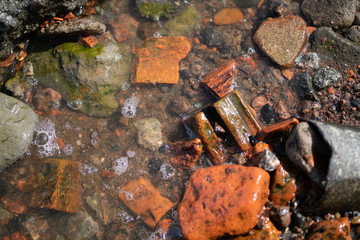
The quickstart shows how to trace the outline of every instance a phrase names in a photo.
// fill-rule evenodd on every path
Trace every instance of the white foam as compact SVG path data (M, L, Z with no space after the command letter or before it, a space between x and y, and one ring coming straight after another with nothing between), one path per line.
M73 146L69 144L68 144L63 147L63 151L66 156L68 156L72 155L73 151Z
M124 173L124 171L125 173L128 167L128 157L123 157L116 159L114 162L114 167L113 165L114 172L116 175L120 175Z
M175 171L176 171L174 167L173 168L170 164L164 163L166 164L161 165L160 170L163 179L167 180L171 178L175 175Z
M139 99L135 96L133 95L125 100L124 103L123 107L121 111L122 115L127 118L134 118L136 115L136 109L139 102Z
M58 143L57 145L56 140L55 125L50 119L46 118L40 122L39 123L35 129L35 131L37 134L34 139L36 139L32 142L38 147L38 152L40 157L42 158L51 156L55 155L56 152L59 148ZM40 137L40 134L45 134L47 137L47 142L41 145L36 143L37 138Z

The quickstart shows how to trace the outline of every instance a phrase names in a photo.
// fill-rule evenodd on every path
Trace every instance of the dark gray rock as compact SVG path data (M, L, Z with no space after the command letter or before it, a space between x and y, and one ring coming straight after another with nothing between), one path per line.
M306 17L316 26L324 26L331 27L337 29L344 27L350 26L353 22L355 17L356 6L357 0L316 0L318 1L310 0L304 0L301 6L301 8Z
M90 239L99 231L99 227L98 225L87 212L79 212L69 217L68 221L67 221L64 234L66 235L67 239L72 239L85 240Z
M347 32L345 36L354 42L359 43L360 41L360 26L358 25L353 25L355 26L351 26Z
M18 0L8 1L0 1L0 59L7 57L14 46L15 43L25 35L35 31L41 23L50 18L55 16L60 13L65 13L85 4L86 4L87 0L63 0L65 1L49 0L36 1L30 0Z
M355 43L352 41L338 34L328 27L319 27L314 33L314 38L312 44L312 51L318 52L327 57L332 58L343 63L356 64L360 63L360 45Z
M295 91L300 98L319 101L319 99L315 92L315 91L312 85L312 81L309 72L304 72L294 76L289 83L290 87Z
M340 73L333 68L325 66L325 67L320 68L315 74L313 80L314 86L318 87L317 88L321 89L332 86L339 86L339 84L342 79L342 77Z
M215 28L211 26L206 26L201 32L201 37L203 42L208 46L212 47L219 46L222 44L223 40L220 32Z

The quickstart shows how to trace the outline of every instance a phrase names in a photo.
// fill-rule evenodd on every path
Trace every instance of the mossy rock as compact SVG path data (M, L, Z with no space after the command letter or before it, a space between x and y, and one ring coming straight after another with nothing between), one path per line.
M110 115L117 109L118 105L114 95L123 85L129 83L131 59L131 50L130 46L123 44L118 44L111 42L100 42L95 48L88 48L83 46L78 43L64 43L44 51L34 52L30 54L29 59L33 64L35 77L42 86L52 88L60 93L64 99L68 102L68 106L72 106L74 102L81 103L72 108L90 116L103 117Z
M167 3L162 4L154 3L148 2L150 3L143 3L138 6L139 12L141 16L155 20L159 20L161 18L159 17L164 17L168 18L173 11L173 6Z

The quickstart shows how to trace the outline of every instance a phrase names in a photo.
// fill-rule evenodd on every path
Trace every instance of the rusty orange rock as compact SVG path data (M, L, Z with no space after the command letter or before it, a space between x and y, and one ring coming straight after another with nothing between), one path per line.
M128 183L126 186L122 187L119 196L120 198L129 209L141 217L141 218L147 225L151 227L155 227L163 215L176 204L166 198L162 196L158 190L152 186L152 184L146 180L141 177L139 180Z
M185 238L191 240L213 239L227 234L234 235L246 233L257 224L259 216L268 197L270 176L267 172L260 168L254 167L245 167L237 165L220 165L198 170L191 175L183 200L178 207L178 217L181 230Z
M119 42L119 43L124 41L127 40L129 34L127 29L121 25L112 20L110 20L109 23L111 28L111 32L113 35L116 41Z
M225 8L221 10L214 16L214 23L217 25L224 25L233 24L241 22L244 18L243 13L237 8Z
M80 37L78 38L78 42L84 46L87 47L91 48L97 45L98 41L98 40L95 36L91 35L91 36L84 37Z
M350 229L349 220L346 216L342 218L330 220L326 220L319 222L316 223L311 226L309 230L310 232L307 238L309 240L331 240L336 239L351 240L351 234Z
M276 205L286 205L289 201L295 197L296 190L295 179L291 177L289 173L285 170L281 164L280 164L276 170L271 188L270 198L274 203Z
M131 79L132 83L156 83L177 84L179 77L179 61L185 57L191 49L191 42L185 37L161 37L159 38L147 38L135 51L135 56L133 57L132 70L132 75Z
M262 153L267 149L271 149L269 145L265 143L261 142L258 142L252 149L251 153L252 154L247 156L251 159L253 165L257 165L260 159L259 158Z
M272 136L277 134L278 133L287 131L293 129L298 123L299 125L299 120L296 118L291 118L271 125L262 129L256 136L256 138L260 141L261 141Z
M6 210L12 213L20 214L21 213L25 213L27 210L27 208L20 197L15 197L15 200L13 196L8 197L6 196L2 198L1 201L3 205Z
M278 240L281 233L281 231L277 230L277 229L272 223L269 219L270 218L265 218L265 222L264 227L260 230L251 230L247 236L241 236L234 239L235 240L257 240L261 239L272 240Z
M195 164L200 157L202 152L202 144L200 139L199 138L195 138L195 139L188 141L179 141L174 143L171 147L173 153L170 157L170 161L173 165L187 169L188 169L195 165Z

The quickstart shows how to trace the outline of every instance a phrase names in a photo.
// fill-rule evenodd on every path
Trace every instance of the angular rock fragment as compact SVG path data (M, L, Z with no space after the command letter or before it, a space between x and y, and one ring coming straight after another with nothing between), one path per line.
M202 152L202 144L200 139L199 138L195 138L195 139L188 141L181 141L173 143L172 147L171 148L173 153L170 157L170 161L173 165L188 169L195 165L195 164L200 157Z
M231 24L238 23L244 19L243 13L237 8L225 8L216 13L216 14L214 17L214 23L217 25L226 25Z
M320 89L321 89L332 86L339 86L340 82L342 79L342 77L340 73L333 68L325 66L325 67L320 68L315 74L313 80L314 85Z
M293 16L289 15L281 18L269 18L262 23L259 27L255 33L254 38L255 42L264 53L276 63L282 67L287 68L291 67L296 57L299 55L307 41L307 37L306 24L304 20L297 16Z
M276 170L275 173L273 181L271 187L270 197L271 201L273 201L275 205L286 205L289 201L295 197L296 190L295 179L285 170L281 164L280 164Z
M159 148L163 143L163 138L161 130L161 124L157 119L151 118L144 118L134 123L134 125L138 132L137 137L138 144L152 151L155 151L159 149Z
M258 240L262 239L271 240L278 240L281 232L278 230L277 229L270 220L270 219L266 217L266 218L261 221L264 221L264 225L262 229L258 230L258 229L251 230L248 235L235 238L235 240Z
M93 220L93 218L87 213L88 212L82 211L70 216L67 221L64 233L66 235L67 239L73 239L84 240L91 239L99 230L99 226L97 222Z
M309 233L306 239L311 240L329 240L338 239L351 240L351 233L350 229L349 220L346 216L342 218L329 220L324 220L320 222L315 223L310 227L309 232Z
M268 190L270 177L266 171L256 167L246 167L235 165L219 165L216 166L198 170L194 172L190 178L184 197L178 208L178 216L181 230L185 238L190 240L195 239L199 240L206 239L213 239L228 234L233 235L246 233L255 226L258 221L258 217L268 197Z
M92 210L96 213L96 217L106 225L107 224L112 221L116 218L116 212L113 208L109 201L105 197L101 197L100 193L99 192L95 192L92 196L89 196L85 198L86 202Z

